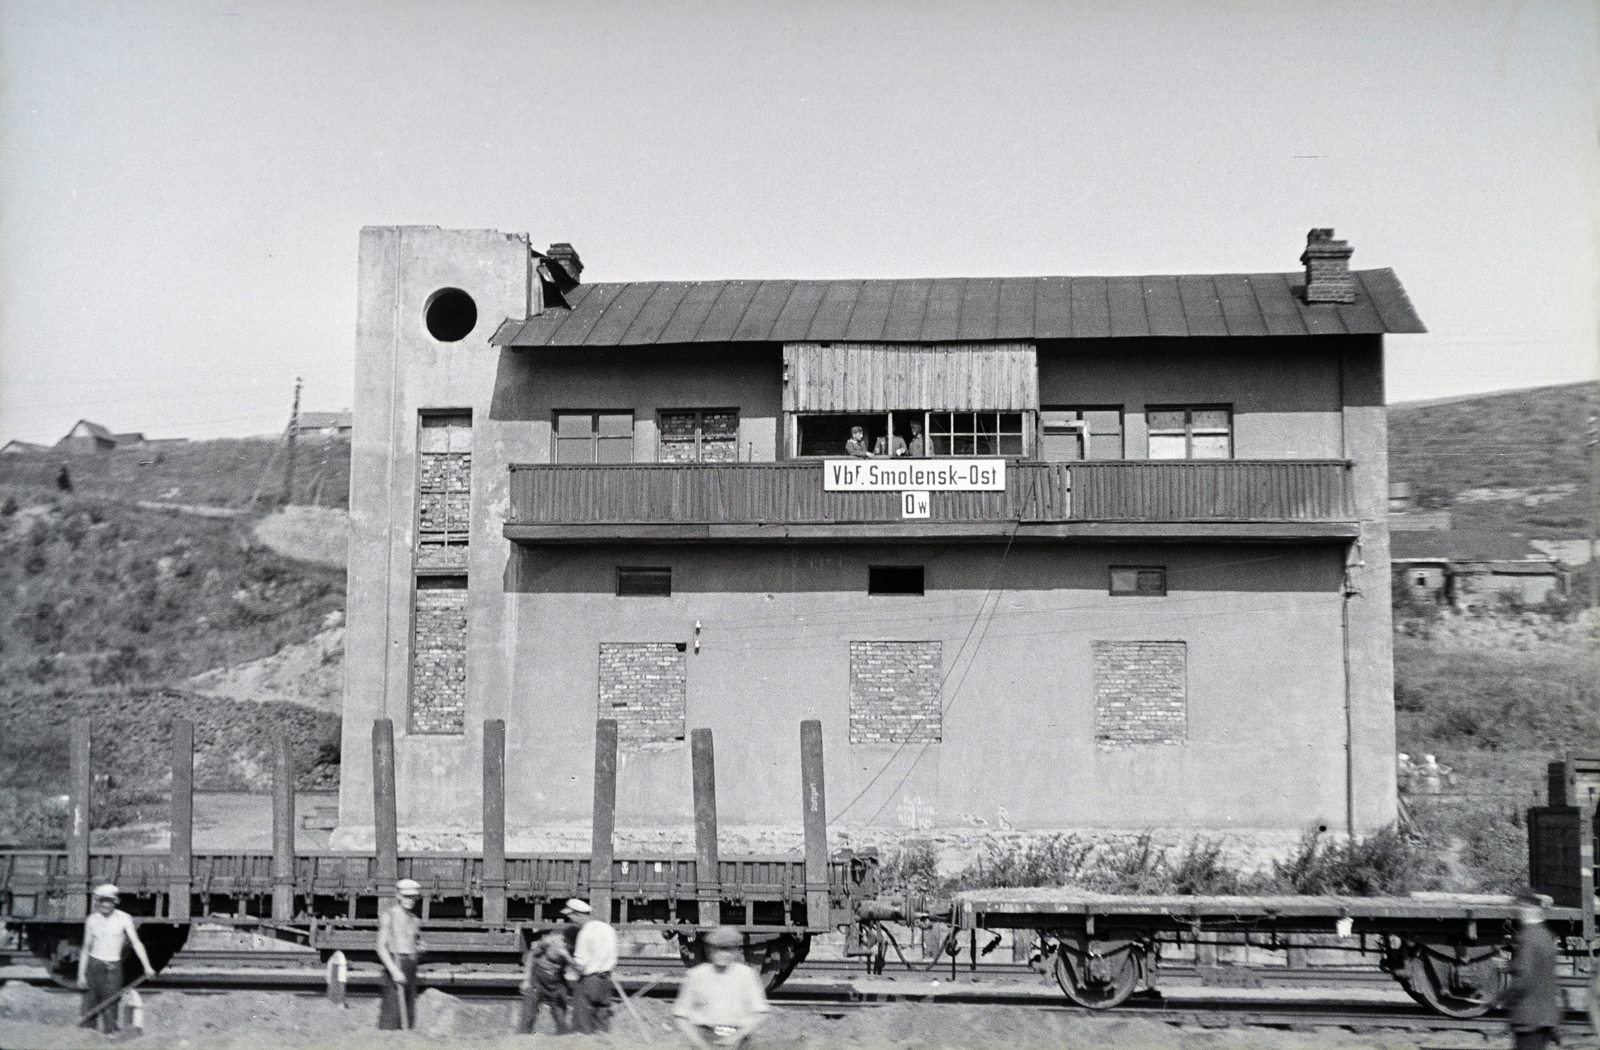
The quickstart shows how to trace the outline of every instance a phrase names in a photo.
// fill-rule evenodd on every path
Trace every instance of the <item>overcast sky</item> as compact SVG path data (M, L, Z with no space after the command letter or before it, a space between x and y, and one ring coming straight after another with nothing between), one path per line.
M577 245L589 280L1190 273L1296 270L1308 227L1330 225L1355 246L1354 267L1394 267L1431 333L1388 338L1391 401L1587 379L1597 375L1600 215L1600 34L1591 2L1230 2L794 3L266 2L0 0L0 437L53 442L79 417L157 436L247 435L281 431L296 374L306 377L305 408L350 405L358 230L365 224L489 227Z

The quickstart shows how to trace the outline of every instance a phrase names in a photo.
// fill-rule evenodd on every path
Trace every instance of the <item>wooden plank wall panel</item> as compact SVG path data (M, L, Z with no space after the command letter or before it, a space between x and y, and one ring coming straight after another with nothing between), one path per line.
M866 412L930 410L981 410L1022 411L1038 408L1036 351L1030 344L928 347L858 344L826 347L799 343L785 346L784 410L791 412Z

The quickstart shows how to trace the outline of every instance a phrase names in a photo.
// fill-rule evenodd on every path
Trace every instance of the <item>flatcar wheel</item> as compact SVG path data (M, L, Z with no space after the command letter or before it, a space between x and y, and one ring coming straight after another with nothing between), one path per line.
M1117 1006L1129 998L1137 986L1139 971L1135 945L1131 943L1113 944L1091 944L1084 950L1062 943L1057 952L1054 967L1055 977L1062 990L1071 1001L1089 1009L1102 1010Z
M62 937L51 946L48 962L49 975L54 983L64 988L77 990L78 963L81 947Z
M1404 974L1404 985L1411 995L1440 1014L1455 1018L1473 1018L1488 1013L1508 979L1501 954L1497 951L1463 962L1424 947L1408 958Z
M772 992L782 985L807 955L809 950L809 934L798 937L783 935L767 943L764 947L760 961L759 970L766 992Z

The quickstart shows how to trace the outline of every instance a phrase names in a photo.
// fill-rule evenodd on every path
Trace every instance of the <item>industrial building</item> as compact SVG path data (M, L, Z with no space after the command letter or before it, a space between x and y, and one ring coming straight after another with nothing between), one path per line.
M588 820L597 718L619 722L618 830L688 828L692 816L688 730L715 730L718 811L725 834L799 836L799 721L819 718L825 737L827 811L838 829L927 830L945 827L1370 831L1393 821L1396 802L1382 336L1425 330L1392 270L1350 270L1351 246L1315 229L1291 272L1189 276L587 283L570 244L537 252L526 235L387 226L361 232L342 797L334 845L371 847L373 719L394 720L400 832L414 842L479 830L483 720L505 720L507 835Z

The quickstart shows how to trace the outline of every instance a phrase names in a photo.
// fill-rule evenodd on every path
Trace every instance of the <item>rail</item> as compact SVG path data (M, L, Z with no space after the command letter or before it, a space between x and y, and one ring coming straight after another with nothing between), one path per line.
M1135 521L1139 522L1234 521L1343 521L1353 519L1349 462L1324 460L1225 461L1008 462L1004 492L932 492L929 520L946 523ZM886 523L900 521L900 500L894 492L825 492L822 462L789 462L704 465L653 464L575 465L518 464L510 467L511 508L507 526L812 524Z

